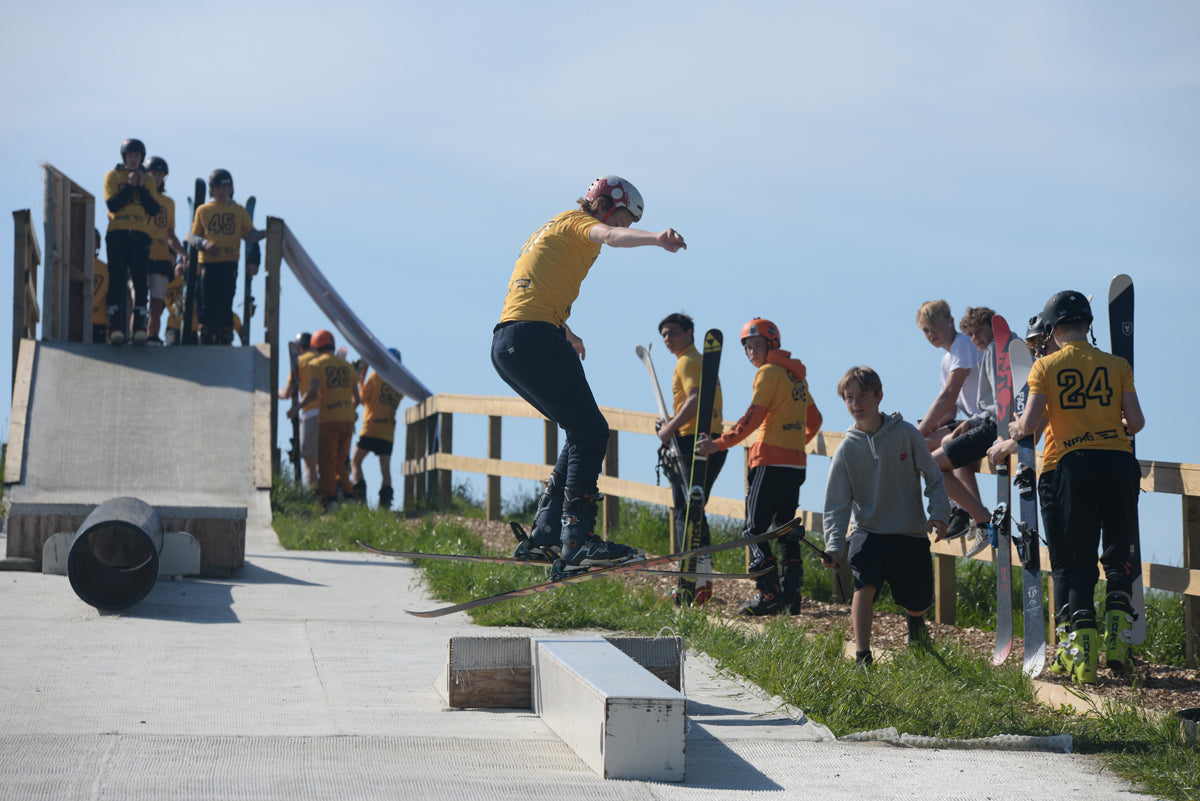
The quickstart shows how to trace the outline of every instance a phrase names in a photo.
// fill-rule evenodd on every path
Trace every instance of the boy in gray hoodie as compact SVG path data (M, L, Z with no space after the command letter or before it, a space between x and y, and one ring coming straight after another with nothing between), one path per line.
M890 584L894 600L906 609L910 645L929 641L923 615L933 602L933 573L927 532L935 532L935 542L945 538L949 506L941 472L918 430L897 413L885 414L878 411L883 395L880 377L870 367L853 367L840 379L837 390L854 422L833 457L829 472L823 514L825 549L832 556L825 565L835 570L847 542L846 533L850 528L848 560L855 580L852 612L857 664L871 664L870 639L874 599L883 583ZM928 501L928 519L921 498L921 476Z

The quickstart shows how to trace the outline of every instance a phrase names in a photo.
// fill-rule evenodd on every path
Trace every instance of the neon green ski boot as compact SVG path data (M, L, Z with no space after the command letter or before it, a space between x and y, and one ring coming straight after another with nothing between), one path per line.
M1067 654L1066 660L1069 666L1069 677L1073 682L1081 684L1096 684L1099 662L1100 638L1097 630L1094 611L1080 611L1073 616L1072 631L1068 639Z
M1047 669L1051 674L1064 676L1069 675L1070 669L1067 659L1067 648L1070 630L1070 618L1069 607L1065 605L1055 614L1055 638L1057 645L1056 652Z
M1129 597L1123 593L1115 592L1108 594L1106 598L1105 627L1104 643L1107 667L1111 672L1124 673L1131 669L1132 647L1132 624L1135 618Z

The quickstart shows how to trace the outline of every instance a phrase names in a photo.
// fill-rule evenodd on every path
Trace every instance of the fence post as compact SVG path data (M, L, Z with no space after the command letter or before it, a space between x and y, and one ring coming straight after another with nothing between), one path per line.
M618 477L619 465L618 431L612 430L609 436L604 464L604 475L611 477ZM619 498L615 496L605 496L604 501L604 530L606 539L615 531L619 523Z
M501 480L499 475L488 475L487 480L486 511L486 517L488 521L499 520L501 515ZM501 459L501 416L491 415L488 419L488 459Z
M452 413L441 413L438 415L440 432L438 453L452 454L453 426ZM437 471L439 494L439 507L444 510L450 508L452 492L452 471L441 469Z
M426 457L428 450L428 417L423 417L415 423L416 441L416 451L414 455L419 472L415 476L415 495L419 510L424 510L428 505L427 490L428 476L426 470Z
M1200 497L1196 496L1183 495L1183 566L1188 569L1200 569ZM1189 667L1195 668L1200 666L1200 598L1183 594L1186 662Z
M956 557L935 553L934 558L935 618L935 622L951 625L956 624L956 601L957 597L956 578Z
M417 483L415 473L415 461L417 453L417 444L420 438L419 423L414 422L406 424L405 451L404 490L404 507L406 511L412 511L415 507Z

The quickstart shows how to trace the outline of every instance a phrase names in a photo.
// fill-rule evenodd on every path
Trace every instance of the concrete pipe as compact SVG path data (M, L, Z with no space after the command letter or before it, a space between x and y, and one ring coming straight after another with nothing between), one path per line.
M164 534L161 518L153 507L136 498L118 497L100 504L83 522L72 540L67 559L67 571L72 588L83 601L99 609L112 611L128 608L143 599L155 585L159 571L159 558L163 545Z

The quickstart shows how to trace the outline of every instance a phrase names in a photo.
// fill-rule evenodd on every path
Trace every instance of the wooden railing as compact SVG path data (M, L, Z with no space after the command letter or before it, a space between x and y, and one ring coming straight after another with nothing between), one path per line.
M558 455L558 429L520 398L440 394L406 410L405 501L408 506L449 506L454 471L487 475L486 508L488 519L500 519L500 477L545 481ZM1188 665L1200 665L1200 465L1141 460L1143 491L1181 496L1182 507L1183 568L1143 562L1143 578L1145 587L1183 594ZM598 487L605 497L604 524L606 532L617 524L618 498L671 506L671 489L619 478L619 433L655 436L655 414L601 407L611 431L608 449ZM966 543L962 539L932 544L935 560L935 617L939 622L954 623L956 590L955 569L957 559L965 557ZM543 460L540 464L502 460L502 421L505 417L543 420ZM452 453L453 417L456 413L488 416L487 458L462 456ZM844 437L841 432L822 431L808 444L808 454L830 458ZM706 507L711 514L741 519L744 515L744 500L712 496ZM799 509L809 530L821 532L821 513ZM990 548L971 558L991 562ZM1049 565L1049 553L1042 547L1041 564Z
M13 212L14 234L13 303L12 326L12 370L11 381L15 381L21 339L36 339L40 313L38 301L38 267L41 262L41 254L30 211L26 209Z

